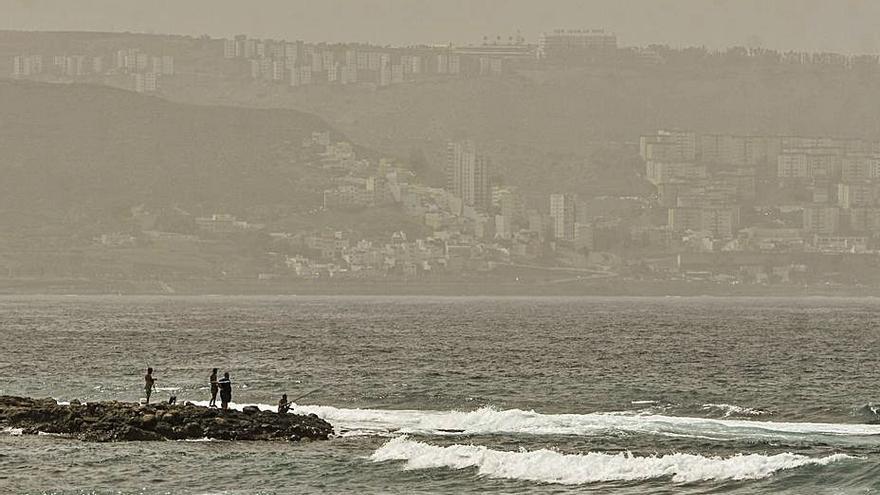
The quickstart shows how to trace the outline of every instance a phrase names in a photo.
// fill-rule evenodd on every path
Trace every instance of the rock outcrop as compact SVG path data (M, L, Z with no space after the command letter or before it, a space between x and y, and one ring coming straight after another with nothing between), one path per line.
M279 440L290 441L327 439L333 432L332 425L314 415L281 414L249 407L247 411L226 411L189 404L171 405L162 403L146 405L113 401L80 404L75 401L68 405L61 405L52 399L37 399L0 395L0 427L19 428L25 434L50 433L96 442L177 440L209 438L223 440Z

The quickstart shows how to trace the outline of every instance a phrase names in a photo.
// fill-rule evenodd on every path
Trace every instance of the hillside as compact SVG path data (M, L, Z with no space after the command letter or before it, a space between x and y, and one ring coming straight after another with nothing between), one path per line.
M439 81L399 85L376 90L370 87L329 87L291 88L220 79L195 81L181 78L166 87L167 96L175 100L300 109L320 116L358 142L378 150L408 156L416 149L424 152L438 181L443 161L443 149L447 140L466 135L477 141L495 160L499 172L510 182L524 187L540 196L554 190L604 194L644 192L646 186L637 175L640 167L636 145L639 135L660 128L689 128L702 132L825 135L877 138L880 134L880 74L869 71L847 71L801 67L705 67L695 65L630 68L596 67L518 71L501 77Z
M154 279L212 279L226 277L254 278L262 270L275 268L277 260L266 257L269 250L297 251L289 246L273 244L266 232L309 232L327 228L356 229L360 235L383 237L400 230L417 236L424 227L395 207L357 211L315 211L333 177L317 165L317 146L303 146L314 131L330 131L334 139L345 139L318 117L292 110L267 110L181 104L107 87L75 84L53 84L0 80L0 288L40 279L44 291L46 281L59 280L61 290L134 291L122 281L141 281L140 290L170 290ZM227 212L249 222L267 226L264 231L214 236L196 229L195 217ZM136 240L122 246L103 245L99 238L116 233L136 235ZM375 158L369 150L357 148L359 156ZM144 235L142 231L172 232L158 236ZM107 279L123 285L102 285Z
M369 87L310 87L293 89L282 86L254 85L245 82L222 79L194 81L181 77L167 85L163 91L170 100L217 104L221 102L249 107L293 108L319 115L355 141L376 150L405 158L424 154L427 160L423 175L437 186L442 184L445 147L449 139L472 138L493 161L493 175L504 183L523 187L526 195L543 202L544 195L559 190L591 194L620 194L646 190L646 185L639 176L641 165L638 158L637 135L616 142L609 142L592 127L591 115L573 116L562 113L540 101L547 95L524 78L436 81L402 85L380 89Z
M522 65L496 77L432 79L377 89L373 84L329 85L293 88L286 85L252 81L240 61L222 58L222 41L195 37L117 33L24 32L0 31L0 74L8 74L12 55L24 53L88 53L108 56L117 49L130 47L175 56L175 76L162 81L162 97L183 103L300 110L317 115L357 143L385 154L425 159L419 173L432 184L442 184L445 145L449 140L469 136L493 159L496 181L520 186L532 200L544 205L547 193L559 190L589 195L645 193L651 190L642 178L636 143L640 134L662 128L690 128L700 132L826 135L880 138L880 74L875 66L846 70L830 66L767 64L758 59L746 61L731 57L706 60L678 54L658 65L635 65L620 61L576 67Z
M0 80L0 203L4 223L12 221L14 212L72 218L82 216L100 218L142 203L152 207L178 206L197 214L218 211L238 212L261 205L280 205L294 209L319 205L321 173L307 168L309 158L301 143L314 131L329 129L318 117L291 110L262 110L181 104L104 87L84 85L54 85Z

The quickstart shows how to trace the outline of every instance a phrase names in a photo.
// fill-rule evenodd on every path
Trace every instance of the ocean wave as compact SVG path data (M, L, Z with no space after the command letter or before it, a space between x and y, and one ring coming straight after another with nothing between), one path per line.
M3 434L13 436L21 436L23 433L23 428L4 427L3 429L0 429L0 434Z
M456 469L477 468L479 476L571 485L616 481L634 481L669 478L673 483L689 483L701 481L746 480L766 478L780 471L811 465L821 466L853 458L844 454L836 454L820 458L815 458L789 453L772 455L742 454L724 458L679 453L660 456L641 457L628 454L607 454L603 453L565 454L546 449L514 452L493 450L483 446L466 445L436 446L411 440L403 436L388 441L371 455L373 462L392 461L405 461L404 469L411 470L442 468Z
M769 412L765 410L740 406L731 404L719 403L721 404L710 403L702 405L701 409L705 411L717 411L722 413L723 417L738 416L760 416L769 414Z
M358 435L391 433L425 435L482 435L505 434L595 436L619 433L650 434L678 437L701 438L720 441L744 439L761 440L809 439L819 437L822 442L833 443L836 439L851 442L867 439L870 443L880 443L880 425L858 424L783 422L740 419L719 419L624 412L605 412L582 414L547 414L516 409L502 410L486 407L471 411L351 409L317 405L293 405L291 411L300 414L315 414L333 424L339 435L354 433ZM262 404L230 404L232 408L240 409L247 405L255 405L263 409L275 410L273 406ZM196 402L206 406L208 402Z
M876 420L880 415L880 405L872 403L870 403L857 407L853 408L853 415L857 415L864 416L872 420Z

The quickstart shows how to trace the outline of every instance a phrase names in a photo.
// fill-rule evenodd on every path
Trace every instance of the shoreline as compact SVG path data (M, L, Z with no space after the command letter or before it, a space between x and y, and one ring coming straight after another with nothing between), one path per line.
M99 282L82 280L39 280L20 281L0 280L0 296L227 296L231 297L266 296L427 296L450 297L778 297L782 298L803 297L880 297L880 287L833 286L749 285L736 285L694 281L627 281L607 280L581 280L564 283L537 283L453 281L321 282L258 281L252 280L218 281L171 281L158 284L154 282L122 281Z

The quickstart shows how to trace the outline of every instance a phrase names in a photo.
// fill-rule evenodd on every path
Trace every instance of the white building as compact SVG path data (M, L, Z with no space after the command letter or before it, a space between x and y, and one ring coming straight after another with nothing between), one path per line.
M236 57L236 40L232 39L224 39L224 58L230 59Z
M462 199L464 205L473 207L484 212L488 211L491 205L490 164L487 157L477 154L475 145L472 141L450 142L447 147L447 164L446 171L447 191Z
M156 92L159 88L159 77L156 73L148 72L146 73L140 73L132 74L135 92L144 93Z
M550 215L553 229L552 234L555 239L571 241L575 241L576 202L574 196L570 194L550 194Z
M38 55L29 56L21 55L13 57L13 68L12 73L13 77L26 77L42 73L42 56Z
M588 50L599 51L615 50L617 46L617 40L616 35L606 32L602 29L556 29L552 32L542 34L539 39L538 50L539 59L581 52Z

